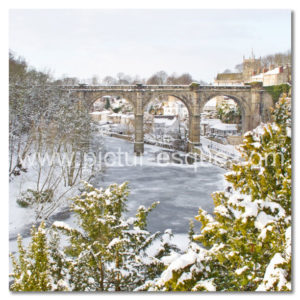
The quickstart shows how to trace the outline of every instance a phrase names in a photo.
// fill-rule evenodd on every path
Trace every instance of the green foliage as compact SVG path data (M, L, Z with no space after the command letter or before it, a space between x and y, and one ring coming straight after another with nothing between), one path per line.
M113 112L115 113L119 113L122 109L122 107L115 107L117 108L113 108Z
M259 88L263 86L263 83L262 82L254 81L246 84L251 86L251 88Z
M195 233L194 228L194 224L193 220L190 220L189 227L189 232L188 234L190 242L193 242L193 237Z
M13 272L11 276L14 280L10 290L17 291L65 291L69 290L76 291L118 291L147 290L165 269L164 257L179 250L171 243L172 233L169 229L163 235L158 232L153 234L147 231L147 218L150 212L159 204L154 202L148 209L141 205L137 211L135 217L126 218L123 214L127 211L126 204L129 192L127 183L119 185L113 184L106 189L97 189L85 182L85 189L82 194L73 199L72 209L77 218L77 228L72 228L62 222L55 222L48 232L48 240L43 222L37 230L33 227L32 232L32 240L27 250L23 248L21 236L18 240L19 257L18 261L12 254ZM61 250L60 233L66 234L70 243ZM150 255L147 250L155 242L159 244L156 250Z
M222 122L230 124L237 124L241 122L241 111L239 106L232 107L226 103L223 103L223 104L217 107L217 115L219 119L221 119Z
M244 194L249 194L255 199L262 199L276 202L286 209L289 214L291 214L291 151L291 102L283 99L276 105L273 115L274 123L266 125L263 129L262 134L252 133L246 134L241 149L245 163L241 165L234 165L232 173L225 178L233 184L234 188L239 190Z
M42 222L37 230L33 225L31 232L31 242L26 250L23 246L21 235L18 236L18 259L15 258L14 255L10 254L11 260L12 258L13 271L10 275L13 279L13 283L10 287L11 291L68 291L69 289L66 283L66 261L64 253L60 249L60 239L56 232L50 232L50 240L47 236L44 222Z
M230 188L223 192L217 192L213 194L215 207L213 217L201 208L196 218L202 225L200 235L192 235L192 240L201 243L197 245L191 241L188 251L182 256L176 259L162 274L161 279L156 286L158 290L175 290L196 291L200 290L235 291L264 291L268 290L279 291L286 291L291 289L291 178L291 139L290 100L282 99L277 104L274 111L274 123L262 126L253 131L246 134L240 150L243 154L244 162L233 166L233 170L225 175Z
M279 84L281 85L267 86L263 88L272 96L273 101L274 105L279 99L280 97L284 92L286 95L288 94L291 87L287 84Z
M33 205L34 204L40 204L44 203L51 202L53 198L53 191L52 189L48 189L39 192L31 189L27 189L27 191L23 192L17 200L18 205L25 208Z
M22 244L22 238L18 235L18 244L19 256L18 260L12 255L11 255L13 267L13 273L9 276L13 277L14 281L10 288L13 291L47 291L51 290L50 265L49 251L46 239L45 229L45 225L46 224L42 223L37 230L34 226L31 231L32 240L27 250L25 250Z
M72 210L77 217L79 229L71 228L60 222L54 222L54 228L63 232L69 237L70 243L64 251L68 256L68 266L70 277L70 285L74 291L131 291L138 287L146 289L144 285L146 279L153 280L163 271L164 265L160 259L175 249L170 243L163 241L157 253L152 257L147 254L148 247L161 236L159 232L152 234L147 231L147 215L155 208L157 203L148 208L140 205L135 217L125 218L124 214L127 210L126 203L129 192L127 183L120 185L115 184L111 185L105 190L95 188L85 182L85 192L73 199Z
M111 106L110 101L107 97L106 102L104 107L107 111Z
M192 84L191 82L189 86L191 90L197 90L199 88L200 84L196 82L192 82Z
M67 268L67 261L66 257L64 253L61 249L61 244L60 246L61 240L59 235L56 231L50 230L49 231L50 238L48 242L49 248L50 262L51 278L53 287L52 289L56 291L68 291L69 289L66 283L66 278L68 277Z

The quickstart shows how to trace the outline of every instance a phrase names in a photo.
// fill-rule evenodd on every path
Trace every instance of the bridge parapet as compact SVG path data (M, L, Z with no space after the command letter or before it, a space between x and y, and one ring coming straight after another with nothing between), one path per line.
M77 91L115 91L134 92L149 91L153 92L156 91L179 91L177 90L189 91L189 86L187 85L169 85L165 86L155 85L144 85L140 86L136 85L121 85L99 86L93 86L87 85L89 86L61 86L62 89Z
M195 87L191 84L192 85L149 85L137 84L135 85L72 85L74 86L69 85L65 85L59 86L63 89L80 90L141 90L141 89L149 91L150 90L181 90L179 89L187 90L191 90L191 87ZM243 85L245 86L237 85L223 86L217 85L219 86L211 85L197 85L197 89L202 90L224 90L222 89L231 90L235 89L240 90L247 90L251 89L251 85Z

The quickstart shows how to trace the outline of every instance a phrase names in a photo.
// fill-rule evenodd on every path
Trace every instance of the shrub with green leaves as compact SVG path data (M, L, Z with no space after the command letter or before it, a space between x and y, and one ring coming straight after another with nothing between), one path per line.
M53 190L51 189L47 189L43 191L38 191L30 189L27 189L25 192L21 193L20 197L18 198L16 202L17 202L19 206L24 207L24 208L29 207L35 204L41 204L51 202L53 198Z
M155 280L161 274L165 267L163 257L179 250L171 242L172 234L170 230L162 235L159 231L153 234L147 230L147 216L159 203L155 203L150 207L139 206L135 217L126 217L129 190L127 183L110 185L107 189L97 189L88 183L84 183L84 190L81 195L74 198L71 208L77 219L77 227L73 228L62 222L53 223L53 229L66 235L70 243L65 247L70 289L74 291L121 291L146 290L150 282ZM149 251L154 242L158 245L157 251Z
M27 249L23 246L22 238L19 234L18 239L18 258L11 254L13 270L10 276L14 280L10 287L10 291L64 291L69 290L65 281L64 264L64 255L59 251L58 244L58 239L53 237L49 243L45 225L43 221L37 229L33 226L31 232L31 241Z
M201 209L196 218L202 225L200 234L194 236L187 252L183 255L176 258L163 273L156 286L156 290L189 291L197 291L201 290L214 291L291 291L291 183L292 179L291 166L291 100L281 99L277 104L273 113L274 117L274 123L259 126L256 130L246 133L243 143L240 148L245 162L234 165L232 171L226 174L227 188L222 192L215 192L213 196L215 206L213 216Z

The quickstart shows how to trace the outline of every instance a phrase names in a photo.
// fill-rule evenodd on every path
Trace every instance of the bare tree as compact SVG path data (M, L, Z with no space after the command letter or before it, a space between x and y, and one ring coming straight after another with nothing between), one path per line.
M239 63L241 64L237 64L235 67L235 71L236 70L241 73L242 71L243 73L243 63Z
M176 73L172 73L172 74L168 76L166 83L166 84L171 85L177 84L177 80L178 76L177 77Z
M145 84L146 82L147 81L143 78L142 78L138 75L136 75L132 80L132 84L136 84L140 83Z
M152 85L162 85L166 83L168 75L167 74L165 71L160 71L154 74L148 79L146 83Z
M117 80L113 77L111 76L108 76L104 77L102 82L103 82L104 85L115 85L117 84Z
M193 81L193 80L192 76L188 73L185 73L181 75L177 78L177 84L187 84L185 85L192 83Z
M121 85L122 85L125 84L123 85L129 84L133 81L132 80L130 76L125 74L121 72L120 71L117 75L118 82L117 83Z
M67 192L77 186L81 178L86 180L98 170L86 167L84 154L91 151L93 129L87 107L71 94L60 89L61 83L75 84L74 78L64 78L59 81L53 81L49 75L29 68L24 60L18 59L10 54L9 93L9 167L10 181L14 180L15 176L25 176L28 171L27 190L20 191L19 200L34 206L37 218L48 216L56 209L60 201L65 199ZM71 159L61 159L69 154ZM95 147L98 151L100 147Z
M99 83L99 77L96 75L94 75L91 79L91 84L94 85L98 85Z

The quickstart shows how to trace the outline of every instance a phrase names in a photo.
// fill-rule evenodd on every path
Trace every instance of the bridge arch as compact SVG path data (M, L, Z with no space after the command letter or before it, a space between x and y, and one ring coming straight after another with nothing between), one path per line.
M115 97L119 97L126 100L132 107L133 109L133 113L135 113L136 109L136 105L134 99L133 100L133 95L125 93L111 92L106 92L102 93L97 93L93 95L90 96L88 100L89 110L90 110L94 103L98 100L103 98L104 97L108 96Z
M189 117L193 116L192 115L192 108L186 97L182 95L178 95L173 93L156 93L147 98L145 100L143 103L143 110L145 110L148 105L152 102L156 100L157 98L168 97L170 96L175 98L184 104L188 111Z
M201 99L200 108L200 113L203 113L204 106L211 100L216 97L219 96L223 96L228 97L228 98L233 100L239 107L241 111L242 119L242 133L243 133L248 130L249 125L248 124L248 120L250 113L251 108L248 103L242 96L238 96L226 93L213 93L208 95L207 95Z
M199 145L200 133L200 121L194 120L195 111L194 106L191 95L189 91L183 93L179 91L173 92L166 91L160 92L151 93L148 97L144 97L143 106L143 113L146 108L150 103L158 98L168 97L170 96L181 102L184 105L188 112L187 132L188 134L187 147L188 151L192 150L194 146ZM161 100L163 99L158 99Z

